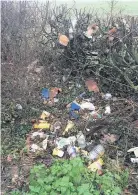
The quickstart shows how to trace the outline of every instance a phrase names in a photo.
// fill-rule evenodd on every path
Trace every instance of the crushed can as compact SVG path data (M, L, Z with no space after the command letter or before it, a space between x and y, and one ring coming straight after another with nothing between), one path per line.
M99 158L103 155L105 151L104 147L100 144L96 146L95 146L91 152L89 154L89 159L91 160L95 160Z
M102 159L100 157L98 160L94 162L90 165L88 166L88 170L89 168L92 172L96 172L98 170L102 170L102 165L104 164Z

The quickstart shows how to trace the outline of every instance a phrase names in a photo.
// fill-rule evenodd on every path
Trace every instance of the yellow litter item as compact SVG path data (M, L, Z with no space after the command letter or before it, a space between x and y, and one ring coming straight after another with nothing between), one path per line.
M45 120L46 117L47 119L50 115L50 113L46 111L43 111L40 117L40 119Z
M74 123L73 122L69 120L64 132L63 131L63 135L64 135L70 130L74 127Z
M90 165L88 166L88 170L89 169L94 172L98 171L96 170L101 170L102 168L103 163L104 164L102 159L100 157L98 160L94 162Z
M63 157L64 153L63 151L57 148L54 148L52 155L55 156Z
M85 156L88 156L88 152L85 150L81 150L81 154Z
M45 121L45 122L37 123L36 122L33 126L34 129L49 129L50 127L50 123L49 123Z
M59 37L59 43L62 45L67 46L69 42L69 40L67 36L63 35L60 34Z

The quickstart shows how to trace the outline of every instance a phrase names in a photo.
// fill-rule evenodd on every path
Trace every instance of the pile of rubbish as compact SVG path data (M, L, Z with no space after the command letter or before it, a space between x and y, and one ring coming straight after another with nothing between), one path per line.
M102 132L99 134L103 135L99 138L99 143L93 140L87 141L87 135L91 134L91 130L88 126L89 121L95 122L104 119L112 114L112 109L110 106L111 102L116 102L117 98L112 96L110 93L103 94L99 93L98 84L93 79L88 79L85 83L88 91L81 94L72 102L66 106L68 113L68 118L66 124L62 124L62 122L50 113L46 111L43 111L38 119L32 119L32 130L28 136L27 141L28 151L36 155L43 155L50 154L55 157L66 158L74 158L78 156L82 156L90 161L88 168L92 171L97 171L98 169L100 175L102 172L102 166L104 163L102 157L104 154L108 144L112 144L119 140L119 136L116 134ZM63 91L59 88L53 88L50 90L46 88L43 88L41 94L45 105L49 105L49 101L53 103L52 105L55 105L59 100L57 97L60 92ZM136 158L131 158L131 162L137 163L138 151L138 147L128 150L128 152L134 152ZM81 121L85 121L86 123L84 130L79 130L78 125ZM99 98L102 104L95 105L98 99ZM87 98L87 92L92 94L90 98ZM102 102L106 102L104 107ZM58 101L54 101L55 97ZM95 134L95 132L92 133Z

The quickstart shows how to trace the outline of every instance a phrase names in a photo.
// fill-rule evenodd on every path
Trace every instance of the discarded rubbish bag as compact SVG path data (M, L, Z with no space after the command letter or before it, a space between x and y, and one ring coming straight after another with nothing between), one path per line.
M76 155L76 148L73 146L68 146L67 151L70 157L72 158L76 157L77 153Z
M74 127L74 123L73 122L69 120L64 132L63 133L64 136L67 132L68 134L68 131L72 129Z
M138 158L138 147L135 147L130 149L126 152L134 152L136 158L137 156Z
M95 107L92 103L88 102L82 102L82 104L80 105L83 110L85 109L93 111L91 110L95 110Z
M31 139L33 139L38 136L41 138L45 138L46 136L47 135L43 132L33 132L31 136Z
M103 163L104 164L102 159L100 157L98 160L94 162L90 165L88 166L88 170L89 168L92 172L96 172L97 170L101 170L102 168Z
M76 137L75 136L71 136L66 139L68 140L70 144L74 144L76 140Z
M77 138L78 146L83 149L84 147L85 149L86 145L85 137L81 131L80 131L77 136Z
M76 140L76 137L75 136L71 136L67 138L60 137L56 140L57 148L63 148L63 147L71 144L74 145Z
M63 157L64 153L65 152L57 148L54 148L52 155L55 156Z
M35 123L33 126L34 129L50 129L50 123L49 123L45 121L42 122L38 123Z
M105 108L105 114L110 114L111 113L111 109L109 105L108 104Z
M31 150L32 152L41 151L43 149L41 148L36 144L32 144L31 146Z
M138 158L131 158L131 162L134 163L138 163Z
M110 100L112 97L113 96L109 93L105 93L107 94L103 95L103 98L106 100Z
M105 151L104 147L100 144L96 146L95 146L91 152L89 154L89 159L94 160L98 159L99 158L103 155Z

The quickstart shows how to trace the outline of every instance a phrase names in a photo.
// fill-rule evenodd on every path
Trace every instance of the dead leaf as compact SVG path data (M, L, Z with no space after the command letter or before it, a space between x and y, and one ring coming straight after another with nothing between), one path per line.
M138 120L134 120L136 121L133 121L131 126L135 127L133 128L138 128Z
M34 69L37 64L38 64L39 60L37 59L34 61L30 64L29 64L27 68L29 70L26 72L29 72Z
M96 82L93 80L87 80L85 83L88 88L89 91L99 92L99 89Z
M91 25L89 25L87 29L87 31L89 35L90 36L98 31L99 27L95 24Z
M18 176L19 171L17 166L15 165L13 166L12 167L11 171L12 179L12 183L16 183L18 179L19 175Z
M10 162L12 161L12 156L9 154L7 157L7 161Z
M104 143L108 142L109 143L114 143L118 138L118 136L114 134L104 134L104 138L103 136L102 141Z
M128 194L131 195L131 191L130 193L127 188L126 190L125 188L124 193L124 194Z
M111 34L118 32L117 31L117 30L114 26L111 30L110 29L108 33Z

